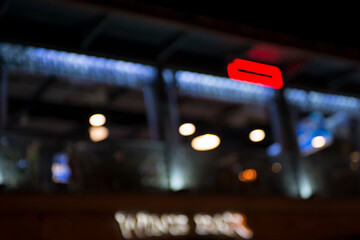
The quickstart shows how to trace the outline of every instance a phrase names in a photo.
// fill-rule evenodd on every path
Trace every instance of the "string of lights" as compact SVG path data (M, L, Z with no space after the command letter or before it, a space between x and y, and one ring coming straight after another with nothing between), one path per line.
M301 109L309 111L322 111L328 113L335 113L339 111L347 113L356 117L360 117L360 114L358 110L360 106L360 99L354 97L323 93L312 91L307 91L299 89L288 88L284 90L285 97L288 103Z
M3 62L9 70L13 70L72 78L77 80L99 82L134 88L139 88L154 82L158 76L158 71L156 67L141 64L74 53L9 43L0 43L0 55ZM262 105L267 104L274 96L276 90L242 82L234 81L228 78L180 70L175 72L173 77L170 69L165 69L162 73L167 84L174 83L180 94L197 97L201 97L229 102L240 103L248 103ZM359 116L360 99L352 97L291 88L284 88L285 97L290 104L305 110L313 111L318 110L333 113L339 111L343 111L355 116Z
M263 105L268 103L274 96L275 90L260 86L234 81L228 78L196 73L192 72L178 71L175 73L176 85L180 93L184 95L197 96L220 100L229 102L248 103ZM359 117L360 99L354 97L310 91L292 88L284 88L284 94L286 99L289 104L306 111L323 111L329 113L335 113L339 111L345 112L351 115Z
M262 105L269 101L274 96L275 90L264 87L246 83L239 82L232 80L228 78L185 71L178 71L175 73L176 85L180 93L186 95L203 97L225 101L229 102L240 103L253 103Z
M135 63L80 54L35 47L25 46L9 43L0 43L0 55L9 70L15 70L42 74L47 75L53 75L87 81L101 82L109 84L134 88L139 88L154 81L157 76L157 69L151 66Z

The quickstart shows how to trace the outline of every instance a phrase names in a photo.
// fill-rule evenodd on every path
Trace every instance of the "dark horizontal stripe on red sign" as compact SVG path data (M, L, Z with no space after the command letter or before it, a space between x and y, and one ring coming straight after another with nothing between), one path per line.
M228 65L228 72L229 78L235 80L263 86L272 88L277 89L281 89L283 86L283 81L280 69L278 67L249 61L240 59L236 59Z

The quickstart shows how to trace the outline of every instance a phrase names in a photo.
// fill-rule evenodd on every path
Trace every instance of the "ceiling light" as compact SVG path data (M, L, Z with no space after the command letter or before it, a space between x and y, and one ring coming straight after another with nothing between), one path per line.
M192 148L198 151L205 151L214 149L219 146L220 142L220 138L218 136L211 134L207 134L196 137L192 140L191 144Z
M92 115L89 119L89 123L93 126L95 126L95 127L104 125L106 121L106 117L102 114L96 114Z
M249 135L250 140L253 142L259 142L263 140L264 140L265 136L265 132L264 131L260 129L256 129L256 130L251 131Z
M182 124L179 128L179 133L184 136L188 136L192 135L195 132L196 128L195 128L194 124L190 123L184 123L186 124Z
M324 136L318 136L314 137L311 141L311 145L315 148L321 148L325 146L326 144L326 140Z

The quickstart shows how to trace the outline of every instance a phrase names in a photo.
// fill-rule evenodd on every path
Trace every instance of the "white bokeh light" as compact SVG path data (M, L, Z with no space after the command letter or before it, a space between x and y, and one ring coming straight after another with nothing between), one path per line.
M193 134L196 130L195 126L193 125L195 124L189 123L186 123L182 124L179 128L179 133L184 136L189 136Z
M104 140L108 137L109 133L109 131L106 127L102 126L98 127L90 127L89 130L89 134L91 141L95 142L99 142Z
M263 140L264 140L265 136L265 132L264 131L260 129L256 129L256 130L251 131L249 135L250 140L253 142L259 142Z
M104 125L106 121L106 117L102 114L96 114L92 115L89 119L89 123L93 126L96 127Z
M214 149L220 145L220 138L217 136L213 134L206 134L197 137L192 140L191 144L192 148L198 151L205 151Z
M311 141L311 145L315 148L321 148L325 146L326 145L326 141L325 137L321 136L318 136L314 137Z

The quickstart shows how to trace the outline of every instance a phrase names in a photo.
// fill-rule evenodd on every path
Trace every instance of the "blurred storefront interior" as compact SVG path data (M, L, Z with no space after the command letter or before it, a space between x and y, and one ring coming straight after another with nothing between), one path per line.
M314 23L307 33L298 24L290 28L253 21L244 21L249 15L236 18L230 7L225 8L229 15L217 15L216 6L211 5L198 10L190 9L188 4L122 0L116 1L77 0L73 1L5 0L0 3L0 239L287 239L358 239L360 235L358 198L360 194L360 81L360 57L359 38L347 36L349 25L344 25L339 34L328 35L330 27ZM276 66L280 69L284 80L284 87L279 90L228 79L227 65L236 58Z

